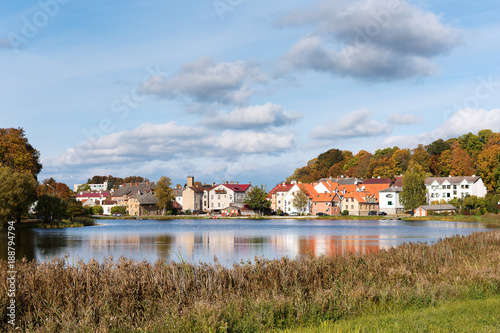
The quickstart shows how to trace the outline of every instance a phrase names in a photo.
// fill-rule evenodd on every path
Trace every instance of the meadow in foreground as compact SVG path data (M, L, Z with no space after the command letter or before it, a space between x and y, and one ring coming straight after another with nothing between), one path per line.
M19 329L37 332L72 332L77 331L116 332L130 331L175 332L246 332L314 326L362 316L428 308L449 301L489 298L500 294L500 230L445 239L433 245L421 244L406 244L375 254L273 260L257 259L254 263L243 262L230 269L219 265L158 262L153 264L125 259L83 262L72 262L66 258L43 263L22 261L17 263L16 322ZM0 292L0 331L11 328L7 321L7 292ZM0 290L6 290L7 263L0 260Z

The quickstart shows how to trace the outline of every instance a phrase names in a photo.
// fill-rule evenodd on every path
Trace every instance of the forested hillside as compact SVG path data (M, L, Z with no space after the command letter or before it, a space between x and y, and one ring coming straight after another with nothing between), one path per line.
M470 133L446 140L439 139L426 146L420 145L412 149L408 148L390 147L378 150L373 154L362 149L355 155L350 151L331 149L308 162L306 166L297 169L287 180L295 180L303 182L312 182L325 177L345 176L362 178L383 177L395 177L404 173L410 161L414 161L421 165L430 176L456 176L477 175L481 176L489 191L497 192L500 188L500 134L487 129L480 131L476 134Z

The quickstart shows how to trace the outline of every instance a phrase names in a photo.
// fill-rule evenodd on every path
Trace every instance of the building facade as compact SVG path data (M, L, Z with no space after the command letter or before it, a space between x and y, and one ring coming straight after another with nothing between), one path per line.
M426 179L425 184L427 192L427 203L430 204L434 201L440 201L443 199L448 202L454 198L464 198L467 196L485 197L487 193L487 189L480 176L471 176L453 177L449 177L430 177Z

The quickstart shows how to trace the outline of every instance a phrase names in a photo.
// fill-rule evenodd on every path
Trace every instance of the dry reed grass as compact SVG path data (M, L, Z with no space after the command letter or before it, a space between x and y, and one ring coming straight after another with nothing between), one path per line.
M256 259L255 263L243 262L229 269L219 264L168 263L161 260L153 264L125 259L69 263L67 258L43 263L22 261L17 263L17 322L20 329L36 332L73 332L77 331L108 332L137 331L249 332L305 325L315 325L326 320L334 320L366 313L376 313L426 307L446 300L478 298L500 294L500 231L494 231L446 239L433 245L419 244L407 244L376 254L274 260ZM0 292L0 330L7 330L7 292ZM0 290L6 290L7 263L0 260Z

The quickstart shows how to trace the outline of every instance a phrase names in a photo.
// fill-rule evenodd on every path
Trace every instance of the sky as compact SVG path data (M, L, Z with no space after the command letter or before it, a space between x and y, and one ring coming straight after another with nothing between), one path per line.
M386 147L410 148L484 129L500 130L500 10L496 0L479 2L442 0L427 1L379 0L344 1L248 0L138 1L22 0L0 2L0 91L1 127L23 127L29 141L40 153L43 166L39 181L50 177L70 185L85 182L94 175L142 176L156 182L161 176L171 177L173 183L185 184L187 175L206 183L229 181L266 185L269 189L322 152L334 148L356 152L363 149L371 152Z

